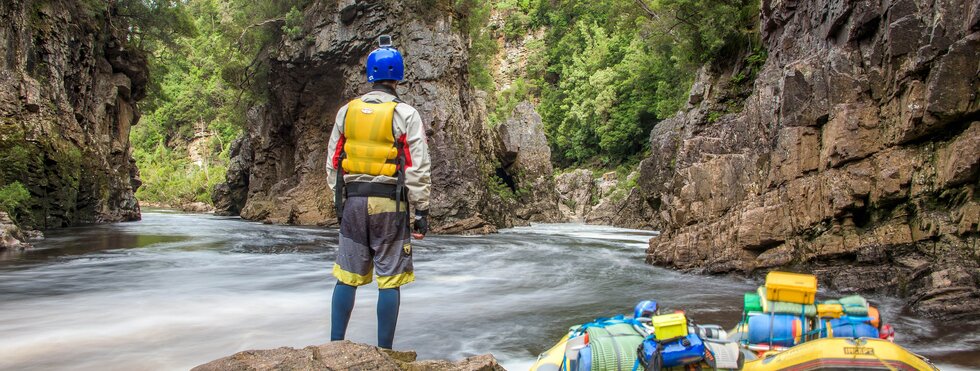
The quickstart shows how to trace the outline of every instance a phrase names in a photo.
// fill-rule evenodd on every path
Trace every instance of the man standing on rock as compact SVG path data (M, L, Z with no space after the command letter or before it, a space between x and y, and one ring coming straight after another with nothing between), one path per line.
M333 292L331 340L343 340L355 301L356 288L372 282L372 269L378 275L379 297L377 307L378 329L378 347L392 349L400 302L400 287L414 280L409 222L409 201L416 210L411 238L422 239L428 231L428 214L430 190L430 160L422 121L417 110L399 100L396 91L397 82L404 78L404 66L401 54L391 46L391 37L382 35L379 39L379 48L369 54L366 65L367 79L374 84L371 91L342 107L337 114L329 144L328 179L335 196L340 227L339 247L332 273L338 280Z

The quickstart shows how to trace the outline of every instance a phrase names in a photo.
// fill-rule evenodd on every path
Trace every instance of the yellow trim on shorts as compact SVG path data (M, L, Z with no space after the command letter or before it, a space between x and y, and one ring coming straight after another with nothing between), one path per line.
M333 274L337 279L345 284L352 286L360 286L368 284L372 281L372 276L370 272L366 275L361 275L343 270L339 265L335 263L333 270ZM380 283L380 276L379 281Z
M386 197L368 197L368 201L367 205L368 215L374 215L384 213L392 213L396 212L396 204L394 200ZM400 210L402 212L407 212L409 206L403 200Z
M379 289L385 289L396 288L412 282L415 280L414 271L397 274L392 276L378 276L378 283Z

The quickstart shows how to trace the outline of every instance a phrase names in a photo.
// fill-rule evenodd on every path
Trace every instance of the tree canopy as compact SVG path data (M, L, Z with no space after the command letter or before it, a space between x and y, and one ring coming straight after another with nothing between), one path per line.
M498 9L509 13L504 35L520 34L542 27L547 30L543 43L531 60L543 61L527 69L526 86L517 83L514 88L527 92L525 97L514 97L519 91L497 92L497 115L505 115L516 99L537 99L556 163L566 166L585 163L614 166L643 153L649 131L660 120L672 115L681 107L695 72L703 63L715 63L734 56L757 39L756 22L759 0L614 0L598 1L576 0L503 0L496 3Z
M245 109L264 100L263 84L266 70L264 54L268 43L275 41L284 33L296 32L300 14L298 9L305 6L306 0L274 1L210 0L159 1L149 0L122 0L119 5L120 14L133 14L133 19L142 31L134 34L130 41L144 50L150 57L151 86L148 97L140 104L144 113L139 125L135 126L131 135L135 157L144 182L137 195L141 200L175 205L188 202L211 202L210 193L216 183L224 182L230 144L241 132L245 123ZM194 146L195 160L188 155L189 146ZM165 28L172 32L157 32ZM147 21L152 16L161 18Z

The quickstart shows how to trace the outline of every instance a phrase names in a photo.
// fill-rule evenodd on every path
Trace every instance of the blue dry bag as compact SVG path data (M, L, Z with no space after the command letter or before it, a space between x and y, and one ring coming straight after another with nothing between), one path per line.
M638 357L641 357L642 365L647 365L651 362L660 362L660 367L665 368L680 366L703 361L705 349L703 342L697 334L691 333L685 337L669 341L664 343L660 343L652 336L646 338L640 348Z

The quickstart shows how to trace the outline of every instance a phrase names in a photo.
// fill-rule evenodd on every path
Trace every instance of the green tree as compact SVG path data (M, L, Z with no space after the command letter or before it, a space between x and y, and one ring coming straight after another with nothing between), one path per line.
M704 63L720 64L728 62L738 52L752 46L758 36L755 28L758 0L611 0L601 1L567 0L557 2L534 0L507 0L499 2L501 8L520 10L530 16L529 27L545 26L547 30L543 47L530 59L533 63L527 70L528 91L539 95L539 111L543 117L554 160L561 166L593 162L605 166L616 166L643 152L647 144L647 134L657 122L672 115L681 107L696 70Z
M760 0L634 0L644 14L651 22L649 28L662 35L668 36L670 41L677 45L677 55L697 64L719 62L724 58L729 58L757 43L758 35L757 26Z
M179 28L194 31L169 34L145 33L140 42L152 52L150 61L151 79L155 87L141 104L144 114L139 125L135 126L131 134L135 158L142 174L143 185L136 194L142 200L176 205L188 202L211 202L210 193L214 185L224 180L230 144L243 130L246 108L259 103L264 99L263 83L267 68L264 64L267 46L285 34L294 38L301 34L302 9L308 0L295 0L274 2L234 0L186 0L170 8L184 13L190 23ZM188 147L192 144L202 152L198 162L188 159ZM138 3L134 9L142 9L156 3L144 0L126 0Z

